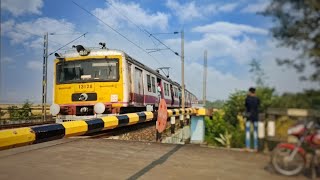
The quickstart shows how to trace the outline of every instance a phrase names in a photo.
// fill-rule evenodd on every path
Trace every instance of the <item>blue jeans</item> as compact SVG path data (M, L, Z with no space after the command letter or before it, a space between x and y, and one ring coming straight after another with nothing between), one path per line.
M251 148L251 135L250 131L251 121L247 120L246 123L246 148ZM258 123L256 120L254 123L253 121L254 129L253 135L254 143L254 149L257 150L258 150Z

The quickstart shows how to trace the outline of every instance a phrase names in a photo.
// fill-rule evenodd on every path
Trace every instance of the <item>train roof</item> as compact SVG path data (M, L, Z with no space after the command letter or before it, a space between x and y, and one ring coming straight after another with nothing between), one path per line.
M181 85L175 81L171 80L171 79L164 76L155 70L143 64L126 53L124 51L115 49L103 49L95 47L91 48L87 48L85 49L91 52L87 55L87 57L94 56L98 56L117 55L123 55L127 60L140 67L152 73L158 77L167 81L174 85L179 86L177 87L181 88ZM73 48L66 51L60 56L63 58L72 58L79 57L79 54L76 49ZM192 94L190 91L186 90L188 92Z

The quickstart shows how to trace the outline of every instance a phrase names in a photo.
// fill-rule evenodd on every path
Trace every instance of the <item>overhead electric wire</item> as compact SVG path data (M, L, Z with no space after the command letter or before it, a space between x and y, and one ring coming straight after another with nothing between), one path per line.
M83 33L77 32L73 33L49 33L49 35L74 35L81 34Z
M72 1L74 4L78 6L78 7L92 16L93 16L105 25L107 26L119 35L137 47L146 53L156 61L159 65L163 66L159 61L148 52L140 46L134 42L132 41L124 35L122 34L114 28L92 13L86 9L81 6L77 3L73 1ZM124 17L131 23L136 26L139 30L145 33L150 37L151 36L161 44L163 45L177 56L181 57L178 53L173 50L168 46L165 44L151 33L145 29L140 27L140 26L135 23L129 18L125 15L119 12L118 8L117 8L110 3L111 2L105 1L114 8L117 12L119 14ZM163 70L161 68L161 71L165 74ZM162 54L162 53L160 50L159 52ZM153 42L154 44L156 43L154 42Z
M160 40L157 38L155 36L145 29L140 27L140 26L132 21L129 17L124 14L120 12L120 10L107 0L106 2L115 9L118 14L122 16L126 19L131 23L136 26L139 30L143 32L150 37L150 36L154 38L156 40L161 44L165 46L165 47L176 55L180 57L181 57L178 53L174 51ZM160 51L152 51L147 53L149 53L156 52L160 52L164 57L164 54ZM151 40L157 48L159 46L154 42L152 38ZM161 68L161 71L165 74L163 70ZM168 34L170 34L169 32Z
M156 58L151 55L144 49L140 46L131 40L121 33L111 26L95 15L86 9L81 6L77 3L73 1L71 1L81 9L91 15L97 19L102 23L108 27L122 37L140 49L146 53L161 65L161 64Z
M124 17L130 22L133 24L139 29L144 32L150 37L150 36L157 40L157 41L163 45L176 55L180 57L181 57L177 52L173 50L168 46L165 44L151 33L145 29L140 27L140 26L135 23L128 17L122 13L120 13L118 9L114 6L107 0L106 2L110 5L115 9L116 9L117 13Z
M124 35L120 33L120 32L113 28L108 24L102 20L98 17L93 14L89 11L78 4L76 2L72 1L74 4L78 6L78 7L86 12L91 15L98 19L98 20L107 26L122 37L124 38L131 43L143 51L155 60L159 65L163 66L157 59L150 54L144 49L140 46L132 41ZM163 71L162 69L161 71Z
M53 52L49 54L49 56L63 48L75 41L79 39L83 36L84 36L89 32L87 32L85 33L73 40L62 46Z
M146 31L146 30L142 28L138 25L135 23L129 18L125 15L119 11L117 7L113 6L113 4L108 1L110 0L106 0L106 2L116 10L118 14L124 17L130 22L134 25L140 30L148 35L150 34Z
M14 27L17 29L26 33L36 36L43 38L44 37L38 34L35 34L22 29L18 27ZM49 39L49 41L57 44L62 45L61 43L56 42Z

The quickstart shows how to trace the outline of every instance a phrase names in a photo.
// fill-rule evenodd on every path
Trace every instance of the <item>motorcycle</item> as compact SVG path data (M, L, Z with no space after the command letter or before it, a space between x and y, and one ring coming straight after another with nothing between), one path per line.
M296 142L292 143L287 142L278 144L272 153L271 158L271 163L275 170L279 173L283 175L290 176L297 175L303 171L308 165L311 170L311 174L312 178L316 178L317 174L317 169L315 168L319 168L320 146L320 128L319 121L312 120L310 121L305 121L304 123L300 123L288 129L288 135L296 138ZM306 154L312 154L311 159L309 162Z

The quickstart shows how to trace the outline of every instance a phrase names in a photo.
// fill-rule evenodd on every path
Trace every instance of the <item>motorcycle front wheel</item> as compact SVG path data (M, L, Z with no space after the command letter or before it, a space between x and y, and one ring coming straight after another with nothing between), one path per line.
M279 173L283 175L290 176L296 175L300 173L304 169L305 165L305 160L303 156L298 152L296 153L292 159L290 159L290 155L291 155L293 151L294 150L289 148L283 147L276 147L276 149L274 149L271 159L271 162L275 170Z

